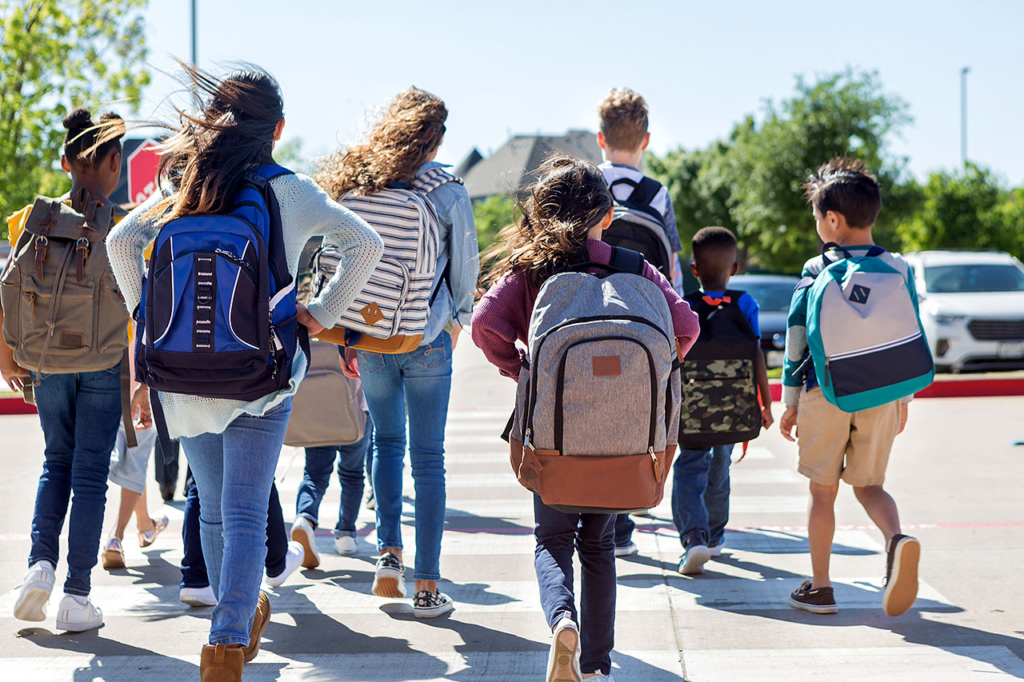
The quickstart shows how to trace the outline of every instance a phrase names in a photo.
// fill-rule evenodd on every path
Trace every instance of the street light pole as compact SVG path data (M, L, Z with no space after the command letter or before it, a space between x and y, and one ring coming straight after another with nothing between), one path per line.
M967 76L971 68L966 66L961 69L961 159L962 165L966 170L967 162Z
M191 60L194 67L198 67L197 42L197 0L191 0Z

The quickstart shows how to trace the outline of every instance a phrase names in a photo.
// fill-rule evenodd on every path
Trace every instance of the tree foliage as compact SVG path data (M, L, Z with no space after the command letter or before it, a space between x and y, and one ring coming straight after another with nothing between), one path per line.
M513 201L508 195L498 194L474 202L473 207L479 246L481 251L485 250L498 239L498 234L500 230L514 222L516 209Z
M148 0L0 0L0 145L0 215L6 215L31 201L37 193L54 194L67 187L63 175L56 168L63 139L62 118L75 106L86 106L119 109L122 114L137 110L141 91L151 80L143 64L146 54L142 11Z

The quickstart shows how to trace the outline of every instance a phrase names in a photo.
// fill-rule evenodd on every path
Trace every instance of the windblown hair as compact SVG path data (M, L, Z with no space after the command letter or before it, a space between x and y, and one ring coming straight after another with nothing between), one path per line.
M809 176L803 187L808 200L822 217L831 211L841 214L850 228L867 228L872 226L876 221L881 208L881 198L879 185L875 176L866 170L863 160L837 157L820 167L817 171Z
M607 98L599 104L600 127L608 146L613 149L632 152L640 148L648 131L648 107L642 96L628 88L617 88L611 90Z
M418 169L439 145L446 130L445 125L448 112L442 100L428 92L412 87L391 100L364 140L353 146L341 149L322 160L314 179L332 198L337 199L351 191L364 195L376 193L393 183L408 183L413 180Z
M549 277L562 268L587 261L586 241L589 230L600 222L612 207L612 198L603 174L598 167L586 160L561 154L550 157L537 171L538 180L527 189L528 195L525 201L516 200L518 216L517 222L503 229L499 234L500 239L482 255L485 262L499 258L490 269L488 280L493 283L512 272L521 272L532 286L538 287Z
M63 119L63 126L67 130L64 146L64 155L70 163L79 168L86 169L94 167L114 152L120 153L122 149L121 139L126 133L125 123L117 113L108 112L101 115L99 123L94 123L89 109L78 107Z
M184 70L195 111L175 110L179 118L179 127L166 126L174 133L161 144L160 175L169 176L177 191L154 206L150 213L162 224L179 217L203 213L226 213L231 210L239 182L251 167L273 162L272 152L275 127L284 116L282 95L278 83L269 73L254 65L248 65L221 78L217 78L192 66L178 61Z

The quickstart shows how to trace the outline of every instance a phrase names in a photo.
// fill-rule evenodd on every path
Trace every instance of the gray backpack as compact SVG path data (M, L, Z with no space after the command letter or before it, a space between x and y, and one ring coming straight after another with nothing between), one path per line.
M616 513L653 507L660 503L676 447L680 406L679 364L670 311L661 288L643 275L645 261L639 253L614 247L611 265L584 263L548 278L538 293L529 330L528 358L519 379L515 417L510 428L510 458L520 484L538 494L545 504L566 512ZM600 275L587 274L592 268L606 271Z

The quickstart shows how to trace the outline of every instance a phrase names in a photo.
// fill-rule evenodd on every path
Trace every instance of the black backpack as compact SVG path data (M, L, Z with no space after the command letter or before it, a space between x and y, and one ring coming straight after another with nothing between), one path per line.
M644 176L639 182L626 178L621 178L611 182L608 189L612 190L619 185L627 185L633 188L631 194L623 201L615 199L613 191L614 219L602 237L602 241L611 245L640 252L650 264L666 277L670 279L672 250L666 234L666 225L662 214L651 205L662 188L660 182Z
M744 291L727 290L720 299L712 299L699 290L685 294L685 298L699 318L700 332L698 340L688 352L682 365L682 386L683 400L679 440L681 447L695 449L751 441L759 434L762 424L757 388L757 364L759 342L748 320L737 304Z

